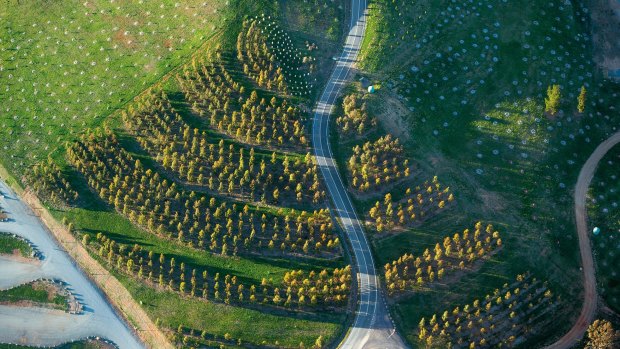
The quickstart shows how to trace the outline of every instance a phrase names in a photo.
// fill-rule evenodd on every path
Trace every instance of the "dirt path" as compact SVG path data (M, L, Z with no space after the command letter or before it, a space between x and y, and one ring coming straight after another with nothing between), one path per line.
M618 132L599 145L591 155L581 169L575 189L575 209L576 223L584 277L584 301L581 313L579 317L573 326L564 336L554 343L547 347L547 349L560 349L571 348L581 340L589 325L593 320L596 314L597 306L597 296L594 264L590 242L587 221L586 198L588 189L599 162L608 151L614 146L620 142L620 132Z

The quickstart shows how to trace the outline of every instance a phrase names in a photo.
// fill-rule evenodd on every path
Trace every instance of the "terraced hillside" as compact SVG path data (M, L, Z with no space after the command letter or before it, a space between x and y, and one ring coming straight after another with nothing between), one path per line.
M347 263L337 226L332 221L314 159L310 154L307 109L328 65L323 62L339 41L344 13L340 1L325 2L324 9L334 17L307 34L297 17L315 11L310 2L293 11L284 4L248 1L171 3L143 4L90 3L46 5L47 13L21 19L11 11L25 11L33 5L16 3L17 10L2 8L0 18L10 18L7 36L2 38L3 56L0 84L8 102L3 109L3 139L20 139L3 144L3 165L17 182L34 190L45 201L54 216L76 235L89 251L120 280L174 345L189 347L321 347L337 339L343 331L350 296L352 272ZM322 37L320 55L313 37ZM67 6L76 10L62 14Z

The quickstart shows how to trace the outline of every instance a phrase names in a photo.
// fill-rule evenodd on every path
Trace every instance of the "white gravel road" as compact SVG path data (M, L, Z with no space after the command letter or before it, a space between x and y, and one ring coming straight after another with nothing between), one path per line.
M56 345L85 338L98 336L112 341L122 349L144 348L127 325L106 301L102 294L84 274L69 256L54 240L38 218L9 188L5 183L0 181L0 206L8 213L9 222L0 222L0 231L16 234L32 242L43 255L40 265L16 262L6 258L0 259L0 288L10 287L42 277L60 279L67 283L68 288L84 306L84 314L72 315L64 312L33 308L24 308L4 306L0 307L0 342L9 343L17 343L36 346L45 346ZM32 270L30 276L25 273Z
M42 270L41 265L37 260L29 261L25 261L15 260L6 256L0 256L0 290L6 290L29 282L45 276L44 272Z

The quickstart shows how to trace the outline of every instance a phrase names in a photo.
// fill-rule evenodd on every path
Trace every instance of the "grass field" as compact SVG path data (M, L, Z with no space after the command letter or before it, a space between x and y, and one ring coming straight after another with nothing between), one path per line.
M67 310L68 306L66 298L56 292L55 286L51 286L48 284L41 282L34 282L32 283L26 284L7 290L0 291L0 303L10 304L22 302L31 302L37 305L49 307L54 309Z
M0 254L13 254L17 250L21 256L25 257L29 257L32 255L33 251L30 245L25 241L0 232Z
M226 305L188 299L179 302L178 295L170 292L159 292L120 275L120 279L137 300L142 301L145 309L151 318L155 320L159 319L162 326L175 332L180 325L187 330L193 330L197 333L204 331L210 335L221 338L228 334L246 344L257 346L266 345L288 347L298 347L301 341L309 348L321 334L327 343L339 333L345 314L335 314L331 313L319 314L301 314L293 312L289 315L271 314L267 311L227 306Z
M2 161L12 174L23 175L30 166L52 152L57 157L63 157L62 147L64 142L74 139L83 129L99 125L107 116L182 62L201 45L218 32L226 20L225 1L189 1L182 4L169 1L139 3L83 2L74 1L52 2L32 2L10 1L11 5L1 7L0 14L3 23L0 74L0 97L3 101L1 133Z
M393 125L403 125L408 156L429 176L435 175L454 192L457 204L415 229L373 242L379 266L407 252L417 254L439 242L442 237L480 220L494 224L503 236L504 248L477 272L461 277L458 282L399 298L392 308L403 335L413 344L417 343L414 331L420 318L454 305L468 302L527 269L545 281L566 301L563 312L555 314L561 321L542 338L535 339L527 345L549 341L568 328L580 309L580 293L577 239L574 226L572 189L581 165L597 145L617 129L618 115L615 108L620 102L620 88L602 77L593 67L589 20L577 1L559 3L512 1L453 2L440 0L428 2L382 1L372 2L362 57L363 73L383 86L371 99L371 108L386 130L395 134L403 132ZM561 113L551 117L543 111L547 85L560 84L562 92ZM588 90L585 113L577 114L577 96L582 85ZM357 202L359 212L367 212L370 202Z

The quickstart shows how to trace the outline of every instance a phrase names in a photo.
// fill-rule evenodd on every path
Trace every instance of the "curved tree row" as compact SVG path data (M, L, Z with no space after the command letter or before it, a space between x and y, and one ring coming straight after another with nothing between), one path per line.
M220 275L220 273L201 268L194 268L163 254L156 254L137 245L131 246L120 244L99 233L93 241L86 240L88 246L119 271L147 282L151 286L176 292L183 296L194 297L227 304L265 304L290 307L322 306L340 306L344 304L349 291L348 287L351 277L350 267L331 271L324 270L311 272L309 277L300 272L291 272L297 277L293 281L288 272L283 282L274 283L266 278L258 285L244 283L235 275Z
M244 21L237 39L237 57L243 66L244 73L258 84L258 86L288 94L301 96L309 94L312 87L306 79L314 69L312 57L302 57L301 53L295 48L290 36L273 21L263 16L257 18ZM306 63L310 63L307 68Z
M405 254L391 263L387 263L384 267L387 288L390 293L400 292L413 289L442 279L453 270L464 270L478 260L489 256L497 251L502 245L502 241L497 231L490 224L485 227L479 221L475 226L473 232L466 228L461 234L457 233L452 236L446 236L441 244L437 243L432 250L426 249L420 257L412 254Z
M450 192L449 187L443 188L435 175L431 184L427 181L421 186L417 186L414 188L407 188L404 196L400 201L394 202L391 193L386 194L383 201L377 201L373 207L369 210L369 215L375 224L377 232L381 233L396 226L405 227L416 226L439 211L445 209L448 205L454 201L454 196Z
M306 275L302 270L287 272L283 280L286 287L291 289L299 295L304 295L308 289L312 289L316 290L322 294L325 302L332 302L336 304L344 304L350 292L350 288L352 277L351 269L349 265L344 268L337 268L333 270L331 274L326 270L318 272L312 271ZM314 305L317 301L316 296L318 295L314 294L305 300ZM301 302L301 296L299 296L299 301Z
M162 178L157 172L147 169L122 148L111 131L104 130L98 134L94 133L85 134L81 140L71 145L68 150L68 159L86 178L90 187L104 200L134 223L153 233L189 246L225 255L241 252L298 253L316 255L339 253L339 242L333 231L331 218L327 210L321 210L310 213L305 212L288 214L283 217L257 212L246 205L229 204L184 190Z
M177 76L177 81L180 88L196 113L209 118L212 127L244 143L280 147L307 148L308 141L304 124L305 117L300 109L290 104L284 99L273 97L269 100L259 97L255 90L249 93L232 78L219 57L216 53L216 57L208 56L198 60L194 60L192 64L184 67L184 73Z
M491 294L486 295L483 301L475 300L472 303L436 314L429 319L421 318L417 332L420 343L430 348L478 348L517 347L531 337L543 331L545 326L553 320L553 312L559 303L545 283L533 278L528 274L517 276L517 281L511 285L505 284L501 290L497 289Z
M46 161L41 162L35 165L27 176L27 182L40 198L56 206L70 206L74 204L79 200L79 196L78 192L74 190L69 182L64 177L61 170L55 162L51 158Z
M303 157L296 154L258 153L252 148L248 150L233 143L213 140L207 134L189 126L175 111L163 92L149 93L127 113L123 113L123 118L128 129L135 135L142 146L166 169L174 173L175 177L187 183L201 186L225 195L240 197L247 200L274 204L312 202L316 204L326 196L321 189L317 168L312 156L308 153Z
M347 167L350 173L352 187L361 192L366 192L379 189L385 185L410 176L411 166L408 159L405 158L403 148L398 139L392 139L391 135L386 135L373 142L365 142L362 147L358 145L353 148L353 153L348 162Z

